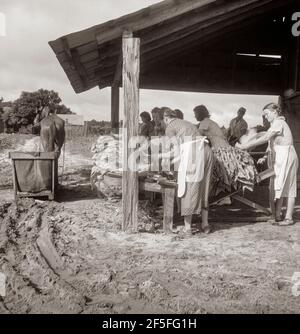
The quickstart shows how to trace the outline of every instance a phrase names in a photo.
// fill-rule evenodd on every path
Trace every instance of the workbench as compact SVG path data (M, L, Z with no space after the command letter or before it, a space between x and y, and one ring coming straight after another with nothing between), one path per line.
M139 191L146 193L158 193L162 194L164 216L163 217L163 228L165 232L170 233L173 227L174 201L176 197L177 186L175 182L165 180L164 184L160 184L156 182L151 181L146 178L139 176ZM111 172L107 172L103 177L107 184L118 187L122 187L122 174Z
M233 191L229 193L225 193L218 198L210 202L210 207L223 199L229 197L245 205L254 209L262 212L268 216L273 217L275 214L275 205L274 200L275 196L274 191L274 179L273 158L271 152L268 155L268 168L262 172L258 176L258 184L263 181L269 179L269 209L257 203L246 198L242 192L242 189L238 189ZM164 211L163 224L163 228L166 233L169 233L173 231L173 224L174 202L176 197L177 187L176 182L167 181L162 184L153 183L145 182L140 182L139 185L140 190L145 191L157 193L162 193L163 199L163 207ZM258 155L262 155L262 152L258 152L251 154L253 156Z
M162 193L163 205L163 210L164 214L163 219L163 229L165 233L171 233L173 230L173 223L175 198L177 197L177 183L174 181L170 181L165 178L158 179L158 182L148 181L141 177L139 180L139 189L141 192L158 193ZM274 195L274 179L273 158L271 152L268 155L268 168L258 175L258 184L264 180L269 179L269 209L263 206L254 201L247 199L244 195L242 189L233 190L232 192L222 194L221 196L210 201L210 207L225 198L229 197L239 202L265 214L269 217L273 217L275 213ZM105 177L110 177L113 185L122 186L122 175L109 172ZM251 154L253 156L260 156L266 154L266 152L256 152Z
M173 226L174 204L176 196L177 186L175 182L167 182L167 184L162 184L143 182L139 182L139 189L142 191L152 192L157 193L161 193L163 197L163 208L164 212L163 223L163 229L165 233L169 233L173 231ZM258 182L262 182L263 180L270 179L269 192L269 203L270 207L267 208L257 203L246 198L242 193L242 189L235 190L229 193L225 193L217 199L210 202L210 206L212 206L221 200L225 198L229 197L241 203L258 211L261 211L269 217L273 217L275 213L274 200L274 188L273 184L274 172L273 168L269 168L258 175ZM259 221L254 216L251 220L249 216L249 221L254 219L254 221Z
M139 181L139 189L140 191L156 193L161 193L163 198L163 210L164 214L163 219L163 228L164 232L169 233L173 232L173 226L174 204L175 198L176 196L177 186L175 182L168 182L165 184L152 183L145 181Z

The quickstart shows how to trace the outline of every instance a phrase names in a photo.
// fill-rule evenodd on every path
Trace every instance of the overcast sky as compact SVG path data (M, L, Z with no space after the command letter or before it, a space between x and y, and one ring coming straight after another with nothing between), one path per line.
M69 33L84 29L89 27L132 12L161 1L148 0L29 0L0 0L0 12L4 13L6 25L6 37L1 36L0 30L0 97L3 96L5 100L15 99L19 96L21 91L33 91L40 88L56 90L65 104L78 114L84 115L85 120L95 119L100 120L110 120L110 89L105 89L101 91L97 88L81 94L75 94L67 78L59 64L53 52L49 47L48 42ZM149 111L156 106L168 106L181 109L188 120L195 121L193 117L193 107L200 104L206 104L212 114L212 118L222 125L228 126L230 119L234 117L238 108L242 106L247 108L246 120L252 127L261 122L261 110L264 105L278 99L274 97L188 93L177 93L166 91L157 91L141 90L140 109Z

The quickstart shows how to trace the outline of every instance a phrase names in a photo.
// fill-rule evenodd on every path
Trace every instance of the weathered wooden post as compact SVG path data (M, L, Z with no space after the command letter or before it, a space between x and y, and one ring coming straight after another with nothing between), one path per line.
M113 85L111 88L111 128L113 133L119 133L119 86L117 85Z
M129 168L129 157L134 152L134 148L129 145L131 138L138 136L139 106L139 86L140 64L140 39L132 37L132 32L124 32L122 42L123 40L123 79L124 101L124 112L123 135L123 169L122 190L123 196L122 200L123 210L123 222L122 227L124 231L135 232L137 231L138 223L138 219L137 215L138 211L138 176L136 171Z
M88 122L86 121L84 121L83 132L83 136L86 137L88 136Z

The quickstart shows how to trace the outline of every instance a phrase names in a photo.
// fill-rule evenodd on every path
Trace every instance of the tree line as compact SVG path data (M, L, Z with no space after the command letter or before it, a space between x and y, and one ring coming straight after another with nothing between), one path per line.
M4 101L2 97L0 100L0 115L4 128L4 132L9 133L15 133L19 132L26 133L31 133L35 117L39 113L47 106L53 109L58 114L75 114L71 109L64 105L58 93L52 90L39 89L38 91L32 92L22 92L19 98L14 101Z

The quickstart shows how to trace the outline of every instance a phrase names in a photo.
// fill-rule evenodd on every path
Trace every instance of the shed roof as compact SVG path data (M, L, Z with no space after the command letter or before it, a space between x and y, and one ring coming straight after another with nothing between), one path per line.
M264 23L264 19L270 13L283 13L291 7L296 4L297 0L167 0L143 9L139 11L78 32L67 35L49 43L77 94L97 86L101 88L114 85L120 84L122 63L121 40L124 31L132 31L134 36L141 38L141 88L167 88L172 89L176 88L174 80L166 82L164 86L159 84L162 80L159 76L160 70L159 64L163 64L163 68L169 63L174 63L183 56L189 56L191 51L200 47L205 50L207 43L223 40L230 37L232 44L235 37L234 33L250 27L250 32L260 21L260 28ZM201 90L201 85L195 85L194 79L190 79L182 87L186 90ZM157 81L147 76L153 68L157 69ZM266 51L281 52L279 37L277 50L266 47ZM269 23L272 24L272 17L268 17ZM240 40L247 46L243 37ZM190 61L187 66L194 62Z

